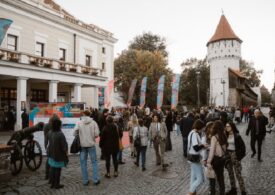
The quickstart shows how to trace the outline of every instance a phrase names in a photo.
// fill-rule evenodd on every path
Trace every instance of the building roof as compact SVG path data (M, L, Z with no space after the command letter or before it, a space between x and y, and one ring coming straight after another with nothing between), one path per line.
M75 17L67 11L65 10L58 4L53 0L29 0L44 6L46 8L52 11L58 15L60 17L71 23L79 26L86 29L108 37L112 37L113 39L113 34L110 32L97 26L93 24L88 24L82 21Z
M240 78L246 79L246 77L242 75L242 74L239 70L235 70L230 68L228 68L230 72L231 72L235 75Z
M219 23L214 34L210 40L208 41L207 46L211 43L222 40L236 40L240 42L242 42L242 40L235 34L226 18L223 14L220 19Z

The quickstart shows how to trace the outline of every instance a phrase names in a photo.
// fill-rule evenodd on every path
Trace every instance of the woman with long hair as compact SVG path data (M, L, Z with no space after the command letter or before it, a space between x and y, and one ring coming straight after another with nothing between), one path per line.
M221 161L219 160L225 153L227 146L227 138L224 132L224 126L222 121L218 120L214 122L212 129L212 133L210 150L207 162L207 167L212 168L214 169L219 186L220 194L220 195L224 195L225 193L224 174L224 168L225 164L224 163L220 163ZM215 187L216 186L211 186L211 191L213 191Z
M129 133L130 149L131 153L131 157L135 157L136 156L135 151L133 138L133 134L134 128L138 126L138 119L136 114L134 114L130 117L130 121L128 122L127 129Z
M203 171L201 161L201 155L200 153L202 149L206 148L206 145L203 145L199 134L203 127L204 127L204 122L199 119L197 119L194 124L193 126L193 130L189 133L188 138L188 149L187 147L188 153L187 157L191 166L190 183L189 195L192 195L196 194L196 191L198 187L202 184L203 180Z
M139 119L139 126L135 127L133 135L134 139L134 140L139 139L140 139L141 143L139 144L141 145L136 148L137 152L136 160L135 165L138 166L139 166L139 161L141 155L142 167L142 171L145 171L146 169L145 165L146 157L146 153L148 142L148 129L145 125L144 127L144 121L141 119Z
M205 128L204 133L202 137L202 143L208 146L210 146L211 142L212 133L212 129L214 122L211 121L207 123ZM212 167L206 167L207 170L205 175L209 181L209 190L210 188L209 194L214 195L215 193L215 175L214 171ZM210 148L208 147L204 150L203 151L203 160L204 166L207 166L207 159L209 155Z
M228 143L227 152L229 153L231 160L226 167L228 171L231 186L231 190L226 193L228 195L233 195L237 194L235 178L234 174L234 172L236 176L241 190L242 195L246 195L245 187L243 178L241 174L242 167L241 164L241 159L245 156L246 150L245 145L243 140L239 134L239 132L236 127L236 125L232 122L228 122L226 125L226 134Z
M117 155L119 151L119 135L117 127L114 123L113 117L112 116L108 116L106 120L107 124L106 125L103 129L102 134L100 140L100 146L103 152L104 152L106 163L106 172L105 176L106 178L110 178L110 165L111 155L112 157L112 158L114 166L114 176L117 177L118 175L118 166Z

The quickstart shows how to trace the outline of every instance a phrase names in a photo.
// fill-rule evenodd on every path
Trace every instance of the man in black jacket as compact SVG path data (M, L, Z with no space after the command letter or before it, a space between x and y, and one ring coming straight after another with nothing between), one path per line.
M178 123L179 127L180 125L180 130L182 134L183 142L183 153L184 157L187 157L187 150L188 140L188 136L192 129L194 121L194 117L193 113L189 112L187 117L183 117Z
M259 111L258 109L254 111L254 116L252 116L249 122L248 129L247 127L246 135L249 135L250 130L251 132L251 147L253 154L252 152L251 158L253 158L255 156L256 152L255 145L257 140L258 146L258 161L261 162L262 162L261 155L261 151L262 141L264 138L266 134L266 126L268 123L268 119L264 116L262 115L260 109Z

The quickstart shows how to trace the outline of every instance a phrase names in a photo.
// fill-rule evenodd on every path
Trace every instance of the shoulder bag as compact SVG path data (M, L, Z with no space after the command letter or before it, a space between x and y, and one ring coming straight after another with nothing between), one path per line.
M140 129L141 128L137 127L138 129L138 133L137 137L134 141L134 147L138 147L137 148L141 146L141 142L140 133Z
M194 132L192 132L190 139L190 143L187 156L187 160L194 163L199 163L201 159L201 158L200 154L190 154L190 150L192 146L192 137Z
M76 135L74 139L70 148L70 153L75 154L79 152L81 148L79 135Z

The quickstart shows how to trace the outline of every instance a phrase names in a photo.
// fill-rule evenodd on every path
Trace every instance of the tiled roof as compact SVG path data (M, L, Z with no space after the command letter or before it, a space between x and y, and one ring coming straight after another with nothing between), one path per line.
M57 3L52 0L44 0L44 3L50 6L54 11L61 12L72 17L73 17L71 14L62 8L61 7L61 6L57 4Z
M229 68L228 68L230 72L231 72L237 76L241 78L247 79L246 78L246 77L242 75L242 73L240 71Z
M221 40L239 40L237 41L242 42L242 40L235 34L227 20L225 16L223 14L220 19L219 23L214 34L210 40L208 41L207 46L211 43L214 42Z

